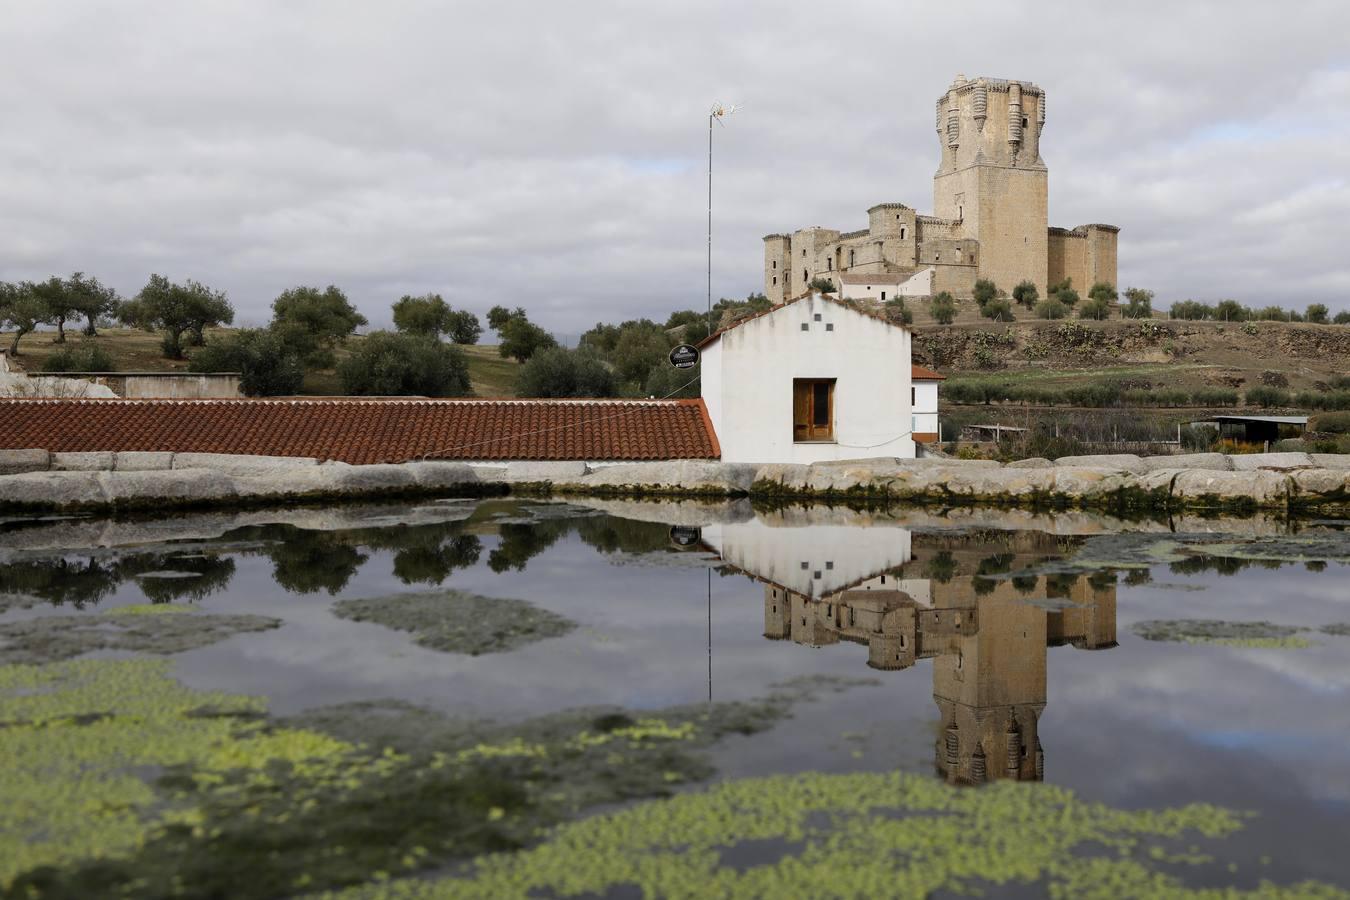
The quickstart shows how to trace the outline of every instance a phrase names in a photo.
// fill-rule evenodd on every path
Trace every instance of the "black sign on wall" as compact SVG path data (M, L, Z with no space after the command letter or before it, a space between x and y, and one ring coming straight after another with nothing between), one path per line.
M689 344L680 344L672 349L669 354L669 360L676 369L686 369L691 368L698 364L700 357L700 351L695 347Z

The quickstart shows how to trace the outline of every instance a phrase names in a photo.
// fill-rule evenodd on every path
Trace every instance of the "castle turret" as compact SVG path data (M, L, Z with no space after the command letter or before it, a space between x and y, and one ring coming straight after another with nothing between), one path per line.
M960 222L961 236L980 242L979 274L1007 291L1023 280L1032 281L1043 295L1046 291L1048 226L1048 172L1039 152L1045 93L1033 83L986 78L967 79L960 75L938 102L942 142L942 161L934 180L934 215Z

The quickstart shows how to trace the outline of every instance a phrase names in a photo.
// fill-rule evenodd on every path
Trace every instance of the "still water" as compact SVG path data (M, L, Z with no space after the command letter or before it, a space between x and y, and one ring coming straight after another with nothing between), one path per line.
M154 520L13 520L0 525L0 739L9 812L0 812L0 896L286 896L335 891L357 896L676 896L1169 895L1204 887L1337 897L1350 886L1350 532L1345 523L1201 520L1125 522L1088 514L798 508L756 511L744 503L531 502L499 499L180 516Z

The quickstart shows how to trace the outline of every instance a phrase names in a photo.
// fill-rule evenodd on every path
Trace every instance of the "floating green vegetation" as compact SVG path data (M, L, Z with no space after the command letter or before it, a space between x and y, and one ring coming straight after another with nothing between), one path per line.
M1061 787L1003 782L978 790L955 788L924 776L903 773L830 775L812 773L726 782L703 792L652 802L559 827L541 845L518 853L483 856L459 876L433 881L407 879L355 888L340 897L421 900L591 895L607 896L626 889L647 898L924 897L935 892L979 893L989 885L1037 885L1053 897L1102 898L1127 896L1228 897L1350 897L1333 886L1311 882L1285 887L1263 882L1257 890L1187 890L1180 877L1155 867L1203 861L1203 855L1170 852L1178 838L1220 839L1242 828L1243 815L1203 803L1165 810L1126 811L1083 801ZM736 857L738 845L757 847L756 860L763 859L765 846L779 848L777 859L750 865Z
M0 624L0 664L13 663L33 664L65 660L98 650L117 650L158 654L172 654L207 646L239 633L263 631L279 627L282 620L265 616L205 614L193 607L169 604L144 604L120 607L98 614L47 616Z
M575 622L521 600L487 597L453 590L392 595L387 597L339 601L334 607L336 616L354 621L376 623L394 630L413 633L415 644L435 650L473 655L510 651L534 642L567 634L576 627Z
M508 726L456 720L407 704L361 704L320 710L287 720L269 719L262 699L189 690L169 677L168 660L92 660L0 667L0 822L0 897L165 896L273 897L359 884L534 844L556 825L593 806L669 795L676 787L714 774L704 750L726 735L758 733L791 713L796 703L863 682L852 680L800 680L780 686L762 701L690 706L637 714L614 708L575 710ZM177 621L195 616L132 616L127 619Z
M1211 644L1248 648L1297 649L1311 646L1310 642L1296 635L1305 629L1263 621L1255 622L1233 622L1221 620L1181 619L1177 620L1147 620L1135 624L1134 632L1146 640L1181 642L1191 644Z

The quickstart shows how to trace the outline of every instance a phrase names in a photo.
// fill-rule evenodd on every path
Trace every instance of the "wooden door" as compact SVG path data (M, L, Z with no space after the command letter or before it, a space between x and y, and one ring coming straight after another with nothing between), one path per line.
M833 405L834 379L795 379L793 386L793 438L795 442L833 440Z

